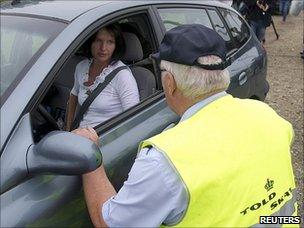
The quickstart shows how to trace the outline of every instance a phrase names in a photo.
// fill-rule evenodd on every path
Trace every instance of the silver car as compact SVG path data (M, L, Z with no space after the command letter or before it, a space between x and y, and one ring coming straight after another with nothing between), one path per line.
M135 159L139 142L151 136L159 133L170 124L178 123L179 119L167 106L161 84L160 75L149 58L150 54L156 52L165 32L173 27L183 24L198 23L212 28L224 38L232 64L228 69L231 75L231 83L227 92L237 97L264 100L269 88L266 80L267 64L266 52L242 17L228 5L213 1L112 1L26 1L4 2L1 6L1 190L1 227L22 226L91 226L82 192L80 175L96 168L102 161L98 148L87 140L71 133L62 131L65 119L66 103L73 85L75 65L84 59L84 49L87 41L100 27L112 23L118 24L124 34L127 50L123 60L131 69L138 85L141 101L135 106L99 125L95 128L100 136L103 160L109 178L117 190L122 186Z

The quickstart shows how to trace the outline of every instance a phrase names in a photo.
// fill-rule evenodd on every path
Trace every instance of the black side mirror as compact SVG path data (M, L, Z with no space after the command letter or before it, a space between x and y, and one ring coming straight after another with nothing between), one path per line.
M48 173L62 175L80 175L97 169L102 163L102 156L98 146L90 140L70 132L58 131L53 131L45 136L39 143L30 147L27 153L27 167L30 175L35 174Z

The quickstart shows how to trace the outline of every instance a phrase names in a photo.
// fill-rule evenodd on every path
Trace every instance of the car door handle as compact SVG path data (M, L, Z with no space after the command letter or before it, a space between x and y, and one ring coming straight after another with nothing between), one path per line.
M246 83L247 79L247 77L246 72L242 72L239 76L239 85L242 85Z

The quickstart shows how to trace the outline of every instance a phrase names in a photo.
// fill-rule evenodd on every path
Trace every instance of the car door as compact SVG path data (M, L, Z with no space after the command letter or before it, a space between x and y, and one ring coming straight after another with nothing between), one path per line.
M23 182L16 185L1 195L1 226L90 226L91 224L87 212L81 188L81 176L38 175L29 177ZM167 106L160 82L160 75L155 75L157 84L156 89L153 94L143 100L137 105L105 122L96 127L96 130L99 134L104 166L108 175L116 190L119 190L127 176L137 154L139 142L160 132L170 124L178 121L179 117L170 110ZM28 144L35 143L40 140L38 136L34 141L31 135L35 133L33 128L34 116L37 109L46 95L56 77L56 72L59 72L67 58L72 55L74 49L81 44L81 37L88 35L81 35L70 46L54 66L52 71L43 82L32 98L28 105L24 115L21 119L10 141L13 144L8 144L5 150L12 150L18 146L17 142L21 141L25 133L27 136ZM107 23L113 22L125 18L129 15L140 14L148 19L145 29L150 29L153 49L156 50L162 36L159 26L154 14L149 6L144 6L126 10L122 10L102 19L89 27L84 33L91 33L106 22ZM6 159L2 156L1 161L9 161L13 162L13 158Z
M227 54L232 60L232 64L227 68L230 74L231 78L231 82L227 92L232 94L234 96L242 98L248 97L250 89L250 84L247 80L245 71L248 69L244 61L246 57L245 53L236 46L233 38L226 24L223 20L223 17L219 13L216 7L208 5L197 5L169 4L167 5L159 5L155 6L155 10L158 15L159 19L163 25L163 30L166 31L176 26L183 24L187 24L198 23L215 30L225 41L228 54Z

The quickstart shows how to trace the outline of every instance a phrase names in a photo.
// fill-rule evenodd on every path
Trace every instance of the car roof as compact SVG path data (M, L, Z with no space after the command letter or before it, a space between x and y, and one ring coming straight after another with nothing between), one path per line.
M49 0L43 1L45 0L35 1L22 1L22 0L18 3L11 5L9 1L1 5L1 13L5 13L22 14L40 16L61 19L66 21L70 21L90 10L108 3L107 1L57 1Z
M1 13L9 13L16 14L31 15L59 19L70 22L79 16L97 7L102 7L108 4L112 5L110 8L114 9L113 5L119 5L124 4L126 8L131 7L143 5L154 4L170 4L174 3L193 4L201 4L208 5L225 7L229 7L228 5L214 0L212 1L182 1L178 0L174 1L173 0L151 1L96 1L93 0L89 1L79 1L71 0L67 1L61 0L42 0L38 1L28 0L21 1L11 6L11 0L1 4Z

